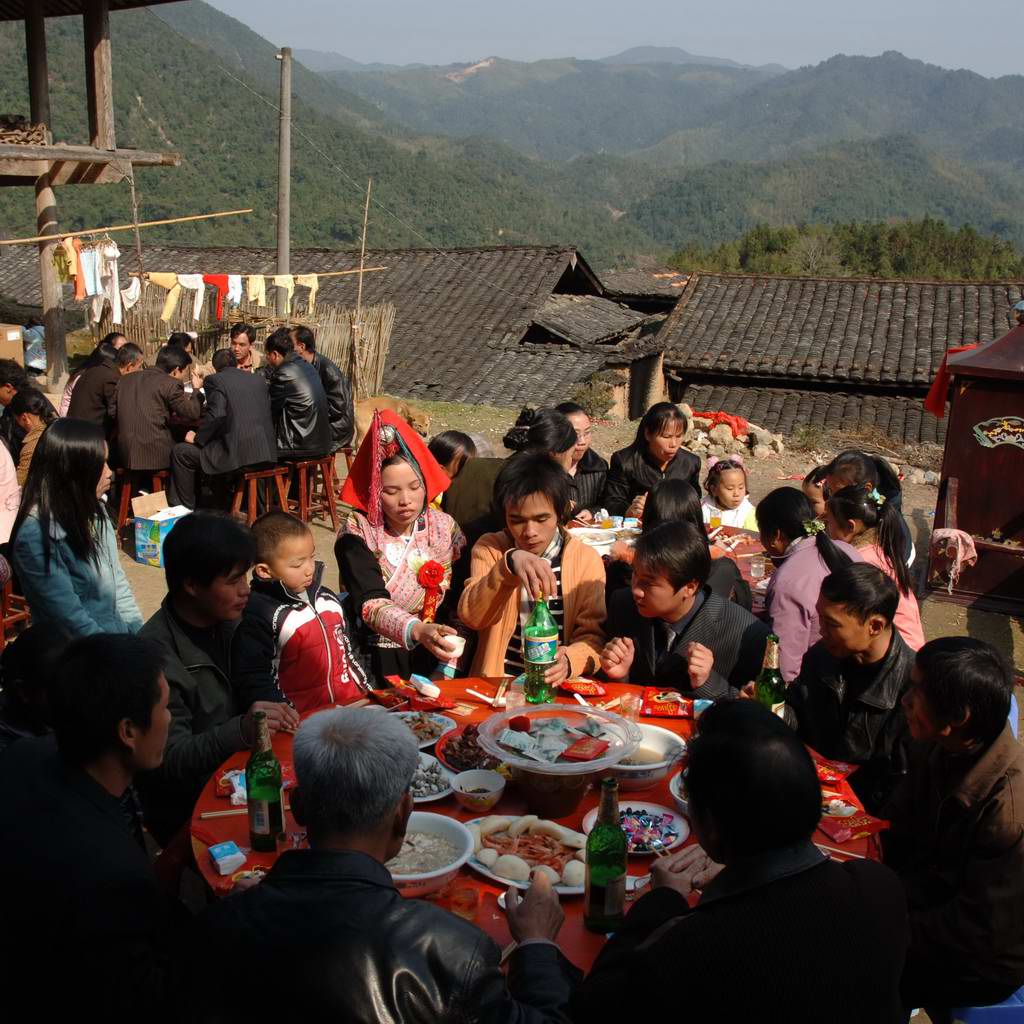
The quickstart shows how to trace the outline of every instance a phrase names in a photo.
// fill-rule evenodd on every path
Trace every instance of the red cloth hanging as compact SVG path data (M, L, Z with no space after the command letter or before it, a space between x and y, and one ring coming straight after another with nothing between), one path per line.
M383 410L374 413L373 421L358 450L341 493L342 502L365 512L371 524L379 525L381 521L380 492L380 479L381 463L398 452L397 443L386 444L381 437L381 426L391 426L399 433L405 446L416 463L416 467L423 481L426 494L425 508L439 494L448 488L451 482L446 473L431 454L426 444L407 422L391 410Z
M944 355L931 387L924 401L924 408L938 419L944 418L946 405L951 379L947 364L947 357L977 348L980 343L971 343L949 348Z
M729 425L734 437L739 437L747 434L749 430L749 423L745 418L721 412L703 412L693 411L694 418L710 420L712 427L721 424Z
M216 290L216 302L215 315L218 320L222 317L223 307L223 301L228 289L228 275L224 274L211 274L209 275L203 275L203 282L208 285L213 286Z

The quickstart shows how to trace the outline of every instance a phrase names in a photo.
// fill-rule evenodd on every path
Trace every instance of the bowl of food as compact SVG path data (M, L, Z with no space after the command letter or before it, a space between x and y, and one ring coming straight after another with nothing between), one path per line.
M505 777L495 771L478 769L463 772L455 776L451 783L456 801L468 810L478 812L485 812L491 809L502 796L506 783Z
M442 737L459 726L454 720L442 714L431 712L401 711L392 713L404 722L413 734L420 749L425 749L433 745Z
M574 812L592 781L607 774L608 769L633 753L642 738L639 728L620 716L597 708L556 704L544 704L493 714L479 725L478 741L483 750L510 765L513 777L531 812L546 818L561 818Z
M673 766L686 756L687 742L680 736L665 728L640 722L638 727L642 735L640 743L632 753L618 762L607 774L618 779L620 790L634 790L646 788L664 779Z
M452 793L452 774L435 758L421 751L419 758L419 764L410 785L410 792L416 804L439 800Z
M675 805L680 814L689 817L688 797L685 785L686 768L673 776L669 783L669 789Z
M474 852L475 840L467 827L455 819L434 813L415 811L409 817L405 838L398 854L386 863L396 887L404 897L421 897L437 891L450 882Z
M475 769L496 770L500 763L498 758L493 757L480 747L478 739L478 725L471 723L444 734L437 742L435 748L435 753L439 761L454 774Z

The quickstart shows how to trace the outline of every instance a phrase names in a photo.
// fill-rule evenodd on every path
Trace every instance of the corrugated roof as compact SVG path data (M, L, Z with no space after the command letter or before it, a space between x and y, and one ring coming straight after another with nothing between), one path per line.
M949 283L694 274L660 332L668 364L686 379L735 377L892 386L928 387L947 348L965 341L988 341L1001 336L1012 326L1010 309L1024 294L1021 283Z
M690 404L693 409L705 412L721 411L741 416L771 431L791 435L802 427L815 427L827 432L854 432L860 429L875 429L897 443L915 444L924 443L944 444L947 419L939 420L923 409L922 398L829 391L692 384L686 388L679 400Z

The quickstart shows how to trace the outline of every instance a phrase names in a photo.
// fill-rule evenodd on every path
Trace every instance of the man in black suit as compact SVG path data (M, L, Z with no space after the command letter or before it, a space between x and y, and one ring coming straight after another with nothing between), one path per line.
M276 463L277 450L267 386L262 376L237 369L235 356L230 349L220 349L213 356L214 373L204 379L206 403L198 428L188 433L185 442L175 445L171 455L171 478L169 496L172 503L194 509L196 505L197 478L200 470L207 477L223 476L247 467Z
M118 384L123 376L144 369L143 351L136 345L129 342L116 349L107 342L99 345L100 361L84 371L80 376L72 393L66 417L91 422L103 428L109 442L113 439L116 427L117 405L116 397Z
M323 458L332 451L330 415L328 400L317 371L296 353L288 328L282 327L273 332L266 340L264 348L266 362L271 371L268 377L271 407L279 458L294 460Z
M173 418L189 423L198 421L202 411L202 402L197 390L190 395L184 392L184 381L189 374L193 359L182 348L164 345L158 352L155 365L121 377L116 393L118 445L123 468L138 472L168 469L175 441L171 428ZM193 375L193 387L198 388L203 383Z
M314 333L304 325L290 329L296 352L317 371L328 399L333 450L351 446L355 436L355 424L353 394L350 380L332 360L316 351Z
M711 592L706 583L710 570L710 556L707 543L693 524L678 522L661 523L637 541L631 588L618 591L612 597L604 632L610 639L602 654L602 668L608 679L655 685L680 690L688 696L711 699L735 698L746 683L755 678L761 667L769 628L740 606Z

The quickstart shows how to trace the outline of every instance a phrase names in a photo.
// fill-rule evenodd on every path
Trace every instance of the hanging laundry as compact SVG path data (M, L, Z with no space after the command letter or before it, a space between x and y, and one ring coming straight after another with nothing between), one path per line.
M99 254L95 245L81 247L79 255L79 265L84 284L85 296L96 296L102 293L102 286L99 275Z
M81 267L81 246L77 237L70 240L74 257L74 264L76 269L75 278L75 290L74 297L76 301L81 301L86 297L84 277Z
M295 282L292 275L275 275L272 279L272 283L276 286L285 289L287 294L287 309L290 313L295 286Z
M71 278L77 277L79 272L78 261L78 253L74 239L68 237L60 240L59 247L64 251L67 261L69 274Z
M62 246L58 244L54 249L52 261L58 280L62 284L70 283L72 279L67 253Z
M219 320L223 314L223 300L228 291L228 276L224 274L207 274L202 277L204 283L215 288L216 292L215 318Z
M311 315L315 309L315 302L318 289L318 274L306 274L295 277L296 284L306 287L310 289L308 297L308 311Z
M263 275L249 275L247 278L247 301L254 302L261 306L266 306L266 302L265 279Z
M98 270L103 298L110 302L112 323L118 325L122 324L122 312L119 277L119 264L120 250L114 241L108 238L97 246ZM94 299L94 311L98 300L100 314L102 311L102 300ZM97 322L100 318L98 313L94 318Z
M242 280L241 275L227 275L228 287L227 294L227 298L229 305L234 306L240 305L242 298Z
M121 296L122 304L125 310L131 309L141 299L142 287L140 277L133 277L128 287L121 290Z
M160 316L161 321L169 322L175 312L181 291L177 274L160 272L161 273L152 273L148 275L150 281L158 286L169 290Z
M193 308L192 320L199 320L205 295L205 286L202 274L178 274L178 282L182 287L196 291Z

